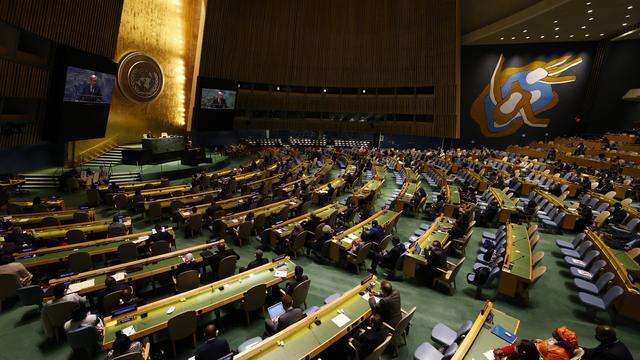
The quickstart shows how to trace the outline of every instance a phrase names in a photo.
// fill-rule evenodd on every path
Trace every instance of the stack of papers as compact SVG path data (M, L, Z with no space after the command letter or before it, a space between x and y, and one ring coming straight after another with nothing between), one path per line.
M125 273L127 272L119 272L111 276L117 281L121 281L125 279L127 274Z
M123 329L122 328L122 333L128 336L130 336L136 333L136 331L132 325L127 327Z
M362 298L367 301L369 300L370 296L368 292L364 292L366 293L363 295L362 294ZM380 299L380 298L375 296L374 295L374 299L377 303Z
M347 244L350 245L352 244L353 240L349 238L343 238L342 241Z
M285 270L276 270L274 273L274 277L279 277L279 278L288 276L287 275L287 271Z
M353 240L356 240L360 237L357 234L353 233L352 233L348 235L349 238Z
M73 293L81 291L83 289L91 287L95 285L95 279L90 279L78 283L70 284L67 290L67 293Z
M348 317L344 314L340 314L338 315L332 319L332 322L338 326L338 327L342 327L348 323L350 322L350 318Z

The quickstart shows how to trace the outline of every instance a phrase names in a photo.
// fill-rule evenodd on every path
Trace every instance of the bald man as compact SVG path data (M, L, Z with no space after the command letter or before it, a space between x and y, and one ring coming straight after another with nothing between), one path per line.
M381 291L377 293L370 291L369 304L373 312L378 314L382 317L383 321L394 327L398 324L402 317L401 308L401 301L399 291L392 288L392 284L388 281L382 281L381 286ZM376 301L375 297L379 297L380 299Z
M601 343L597 347L590 349L585 349L585 355L582 359L591 360L634 360L628 348L618 339L615 331L612 327L605 325L598 325L595 330L595 338Z
M195 360L201 360L218 359L222 357L231 353L231 351L228 343L226 340L218 338L219 333L216 326L213 324L209 324L205 329L205 335L207 339L204 344L197 349L194 354Z
M101 89L97 82L97 75L90 75L89 82L85 84L82 90L81 96L81 100L91 102L102 102L102 96Z

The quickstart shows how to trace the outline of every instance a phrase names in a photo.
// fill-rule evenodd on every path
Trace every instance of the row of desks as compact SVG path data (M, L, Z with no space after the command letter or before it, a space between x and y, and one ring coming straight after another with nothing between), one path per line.
M321 222L325 222L336 211L340 214L344 213L347 209L347 207L336 203L337 204L330 204L323 207L288 220L276 225L272 225L272 246L275 246L275 240L289 237L291 233L296 225L301 225L310 218L313 213L319 218Z
M42 200L42 203L48 207L50 211L60 211L65 210L65 202L63 198L59 197L50 197L50 198ZM28 212L32 211L33 207L33 201L29 200L17 200L15 201L9 201L10 204L16 205L22 208L24 212Z
M562 229L571 230L575 228L576 222L579 217L577 210L570 208L566 205L564 201L553 195L547 192L540 189L536 189L535 192L539 195L546 199L555 206L565 213L565 216L561 225Z
M352 199L353 203L357 206L360 200L361 200L373 193L374 195L384 184L384 179L382 180L372 179L365 184L359 189L353 193Z
M409 246L402 257L402 267L404 276L408 278L414 278L418 266L426 266L427 262L423 254L418 252L418 246L421 251L431 245L435 241L439 241L444 247L449 239L448 232L455 222L455 220L446 216L440 215L432 224L428 230Z
M508 297L515 298L519 295L519 291L532 281L532 257L527 228L519 224L507 224L506 231L506 250L504 260L499 279L498 292Z
M172 197L156 200L150 200L143 203L145 211L149 211L150 208L156 204L159 204L160 208L163 209L170 208L172 203L175 201L178 201L185 205L199 204L205 202L211 203L215 197L217 197L221 190L214 189L197 193L190 194Z
M95 220L95 209L91 208L89 209L69 210L24 214L10 215L2 217L6 221L10 221L12 225L19 226L22 228L38 227L44 219L50 217L55 218L62 224L70 223L74 221L74 214L78 212L86 212L89 216L89 220Z
M109 184L99 185L97 188L100 193L116 192L119 190L129 191L133 191L146 189L153 188L157 188L169 185L169 180L165 179L155 179L151 180L141 181L122 183L116 185L118 186L115 189L111 188Z
M619 201L615 199L607 197L605 195L598 193L590 191L588 193L591 198L596 198L601 202L605 202L611 205L613 205L617 203L619 203ZM640 218L640 212L635 208L630 205L625 205L627 206L622 206L622 209L629 214L629 216L636 218Z
M225 212L228 212L239 207L258 201L262 199L262 195L258 194L251 194L234 197L229 199L216 201L215 204L219 205ZM198 214L204 214L207 208L213 204L209 203L206 203L187 208L183 208L179 209L178 213L182 222L184 222L187 218L193 214L192 209L195 208Z
M285 208L288 208L289 210L297 208L298 206L302 204L302 201L296 198L291 198L260 207L226 216L222 218L222 221L228 229L237 227L243 222L246 216L249 212L253 212L256 217L263 214L267 217L280 212Z
M65 238L68 231L73 230L79 230L85 233L86 237L98 236L107 233L108 227L112 223L112 219L101 220L81 223L61 225L48 227L43 227L26 230L29 233L35 238L39 240L54 239L60 239ZM132 222L130 217L126 217L122 219L124 225L131 231L132 227Z
M312 195L312 201L315 203L319 203L321 199L327 192L329 183L335 189L335 193L339 192L344 186L346 182L343 177L337 177L329 182L319 186L315 189Z
M492 194L493 198L496 199L500 207L498 214L498 221L502 223L506 223L510 221L511 214L515 213L517 211L516 206L513 200L501 189L491 187L489 189Z
M406 181L403 186L397 198L396 203L396 211L401 212L406 205L410 204L413 198L418 191L421 187L421 182L412 182Z

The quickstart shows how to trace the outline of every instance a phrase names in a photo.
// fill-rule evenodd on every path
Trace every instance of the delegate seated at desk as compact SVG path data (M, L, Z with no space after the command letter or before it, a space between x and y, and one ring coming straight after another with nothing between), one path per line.
M289 295L284 295L282 299L282 304L285 310L285 312L279 316L275 320L269 319L265 320L265 338L275 334L283 330L289 326L304 318L304 312L299 308L293 308L293 298Z

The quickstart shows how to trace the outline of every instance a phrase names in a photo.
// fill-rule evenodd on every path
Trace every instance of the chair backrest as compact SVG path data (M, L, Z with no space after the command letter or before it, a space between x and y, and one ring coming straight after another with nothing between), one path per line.
M151 256L155 256L167 253L171 251L170 245L168 241L162 240L153 243L151 247Z
M91 269L93 265L92 259L90 254L86 252L75 252L70 254L67 259L70 270L76 273L84 272Z
M46 204L42 203L38 204L33 205L32 211L35 213L40 213L49 212L49 209Z
M129 241L118 246L117 250L118 260L122 263L128 262L130 261L137 260L138 256L138 245Z
M179 274L178 275L176 281L176 291L179 293L183 292L197 288L200 284L199 276L199 272L196 270L188 270L190 271L185 271Z
M543 251L538 251L532 255L532 262L533 266L538 263L544 258L545 254Z
M189 221L187 229L190 231L199 231L202 227L202 223L203 218L202 214L197 214L189 217Z
M448 360L452 358L453 356L457 351L459 347L459 345L455 342L452 344L444 351L443 356L441 360Z
M330 216L329 216L327 220L327 224L333 227L336 221L338 215L338 211L336 210L337 211L333 211Z
M224 258L219 262L217 272L218 279L222 279L230 276L234 274L237 260L236 256L232 255Z
M84 232L78 229L72 229L66 232L66 236L67 242L72 244L76 243L80 243L86 241L86 236Z
M122 297L123 290L118 290L105 295L102 299L102 308L105 315L110 314L115 310L119 308L121 304L120 305L120 300Z
M46 311L46 317L51 325L51 326L56 328L63 326L65 322L71 318L71 313L72 309L76 306L76 303L72 301L65 301L50 305L49 305L43 309Z
M466 320L460 327L456 332L456 340L454 341L458 342L470 331L473 325L473 321L469 320Z
M411 321L411 320L415 313L416 309L415 305L414 307L405 314L404 313L402 317L400 320L396 325L393 332L393 337L397 338L403 335L405 332Z
M616 193L616 191L611 191L607 192L604 196L608 198L613 199L615 197Z
M41 226L44 227L56 226L60 225L60 222L58 218L54 217L44 217L41 222Z
M449 279L450 280L454 280L457 274L460 270L461 269L463 264L466 259L466 257L464 257L460 259L457 264L455 264L453 268L450 268L451 274L450 272Z
M32 305L42 305L44 293L41 288L37 285L31 285L18 288L16 291L23 306L27 306Z
M146 217L149 221L154 220L158 220L162 218L162 205L159 203L154 202L150 204L149 205L149 206L146 213Z
M614 278L615 280L615 276L613 273L609 272L605 272L599 277L595 283L596 289L597 287L598 292L602 291Z
M577 234L575 238L572 242L572 245L575 247L581 242L583 241L586 236L587 235L583 232L582 232L578 234Z
M99 339L97 328L93 326L86 326L67 332L67 340L71 348L75 350L78 349L86 349L91 348L97 344Z
M533 224L529 226L528 231L528 236L530 237L537 231L538 227L538 225L537 224Z
M118 226L116 227L110 226L108 229L107 233L107 237L109 238L122 236L127 234L128 231L126 227L122 226Z
M589 251L588 251L582 260L586 265L589 265L594 259L600 255L600 252L596 250L591 250Z
M606 262L604 260L600 259L601 260L598 260L593 264L589 270L589 273L591 273L593 277L594 276L606 265Z
M607 202L603 202L597 206L595 210L598 212L601 212L609 208L609 204Z
M128 209L129 205L129 201L127 197L123 194L116 194L113 198L115 207L120 210L124 210Z
M636 259L639 255L640 257L640 248L634 248L630 250L627 253L632 259L637 261Z
M173 317L168 320L167 325L170 339L173 341L183 339L195 333L197 326L197 318L196 311L193 310L184 312Z
M301 231L296 237L292 246L292 251L296 251L302 249L304 246L306 240L307 234L311 234L307 231Z
M634 216L626 225L626 226L629 231L629 232L633 232L637 231L640 224L640 218L635 218Z
M0 274L0 300L12 297L16 295L16 291L21 287L21 285L17 277L13 274Z
M538 280L542 277L547 270L547 267L545 266L540 266L533 269L532 278L531 282L529 285L529 287L533 287Z
M310 279L307 279L296 286L292 292L293 304L294 307L298 307L305 302L309 291L310 285Z
M634 199L628 198L625 199L620 201L620 204L623 206L628 206L632 204L633 200Z
M389 344L392 338L392 334L389 334L382 343L375 348L365 359L366 360L376 360L380 359L383 353Z
M84 211L78 211L73 213L73 222L75 223L79 223L86 222L90 221L90 216L88 212Z
M358 250L357 255L355 262L356 264L360 264L364 262L366 259L371 249L372 243L370 242L368 243L367 243Z
M592 247L593 243L590 241L584 241L576 250L576 251L581 257L585 254L588 249Z
M606 309L607 308L624 293L624 291L620 286L616 285L607 290L607 291L602 298L602 299Z
M267 292L266 284L258 284L248 290L244 293L244 300L242 303L242 308L246 311L252 311L257 310L263 307L265 303L266 297L266 290Z
M251 222L244 222L239 225L238 230L238 237L241 239L249 239L253 225Z
M253 225L253 229L258 230L262 229L263 228L265 223L266 217L265 213L261 213L257 215L256 215L254 219Z

